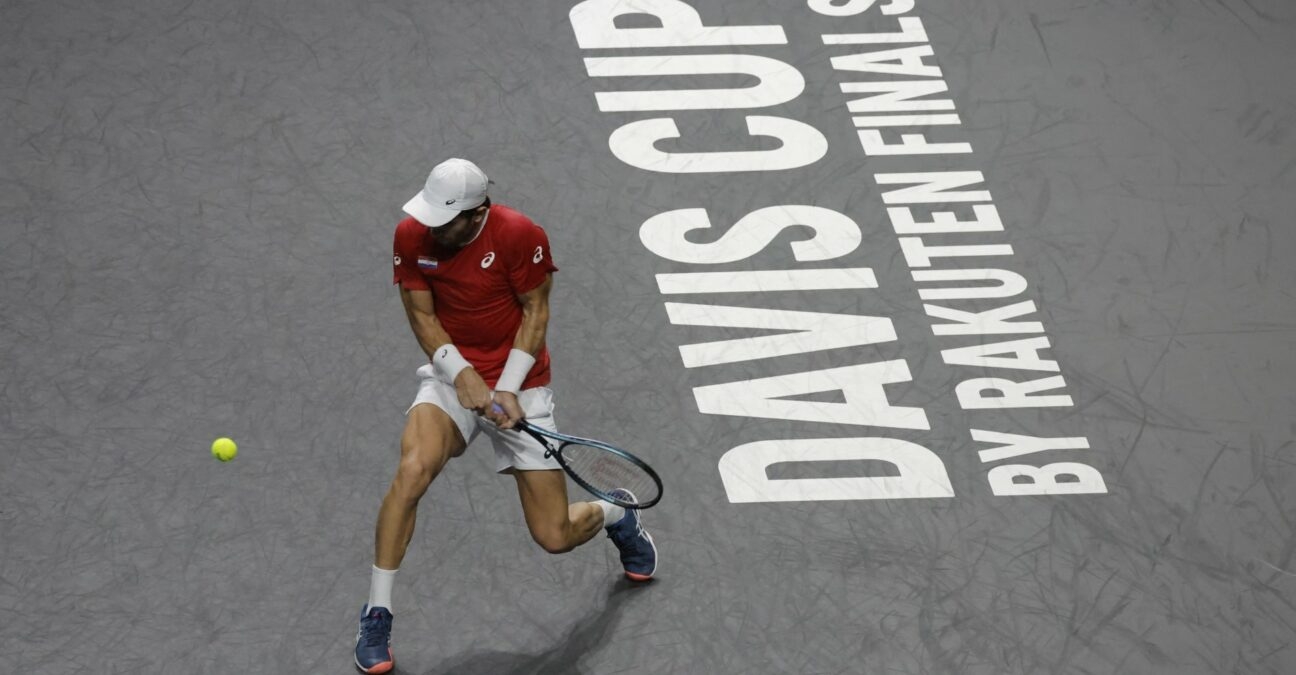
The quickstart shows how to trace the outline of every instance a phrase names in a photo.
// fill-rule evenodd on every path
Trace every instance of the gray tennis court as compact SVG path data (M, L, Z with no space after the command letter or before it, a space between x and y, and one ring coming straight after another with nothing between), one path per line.
M388 2L4 2L0 16L0 671L19 673L347 673L369 580L376 512L397 464L399 434L425 357L412 337L391 278L392 229L433 165L448 157L469 157L493 178L492 196L546 227L558 267L549 330L560 429L630 447L662 472L666 498L644 516L662 555L652 584L624 582L615 549L601 538L565 556L546 555L528 536L511 478L494 475L490 447L480 443L452 463L422 502L417 533L396 581L395 672L420 675L553 673L1235 674L1296 672L1296 229L1296 5L1275 0L1077 2L598 0ZM207 449L221 435L238 441L239 457L220 464Z

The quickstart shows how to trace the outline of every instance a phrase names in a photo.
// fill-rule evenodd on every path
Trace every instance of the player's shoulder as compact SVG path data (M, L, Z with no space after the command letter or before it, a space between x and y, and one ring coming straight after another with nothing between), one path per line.
M500 204L492 204L490 208L490 219L499 225L501 231L524 231L542 228L527 216L514 208Z
M405 237L416 237L420 238L426 233L427 227L411 216L407 216L398 222L395 229L395 233L398 238Z
M396 248L409 249L419 247L427 235L427 227L412 217L406 217L396 225L394 237Z

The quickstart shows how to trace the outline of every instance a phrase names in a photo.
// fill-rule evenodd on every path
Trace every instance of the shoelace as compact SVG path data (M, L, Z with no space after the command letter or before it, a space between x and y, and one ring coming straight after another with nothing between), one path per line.
M390 631L391 620L379 614L366 616L361 622L362 630L362 636L361 641L365 647L385 646L386 642L386 638Z
M642 537L643 533L642 520L635 518L633 531L627 531L620 528L614 531L609 531L609 535L618 545L631 542Z

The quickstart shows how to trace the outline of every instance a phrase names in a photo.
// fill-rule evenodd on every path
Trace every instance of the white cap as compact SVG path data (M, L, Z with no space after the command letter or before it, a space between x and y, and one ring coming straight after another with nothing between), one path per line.
M445 225L461 212L481 206L485 201L489 181L485 173L471 161L457 158L451 158L439 164L430 172L423 189L404 205L403 210L424 225L433 228Z

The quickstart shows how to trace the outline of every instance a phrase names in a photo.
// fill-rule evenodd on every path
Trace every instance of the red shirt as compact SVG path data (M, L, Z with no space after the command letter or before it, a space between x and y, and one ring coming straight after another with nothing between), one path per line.
M516 296L536 289L556 267L553 263L546 233L526 216L506 206L496 204L491 206L481 231L474 240L458 251L448 251L437 246L427 227L412 218L405 218L396 227L394 247L394 282L409 290L431 290L435 314L464 358L470 362L490 387L494 387L505 365L523 317L522 306ZM547 348L542 348L522 385L524 389L547 385L550 380L550 361Z

